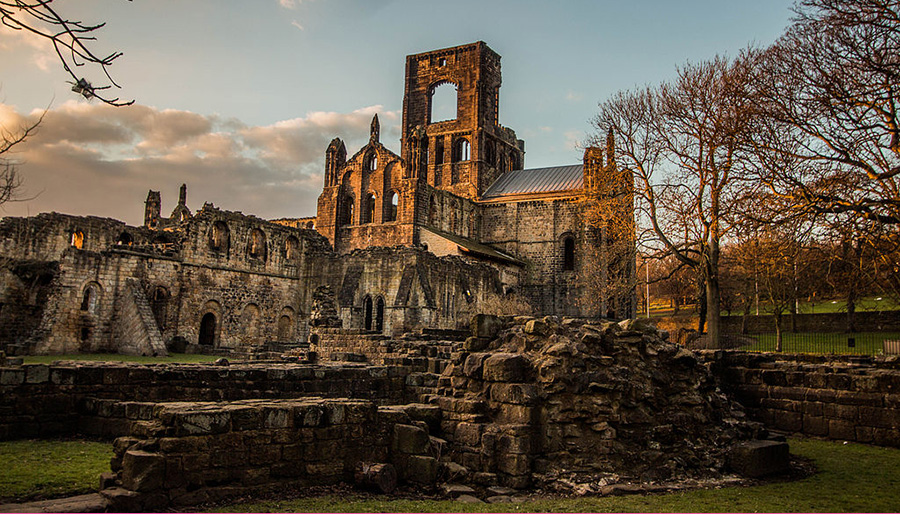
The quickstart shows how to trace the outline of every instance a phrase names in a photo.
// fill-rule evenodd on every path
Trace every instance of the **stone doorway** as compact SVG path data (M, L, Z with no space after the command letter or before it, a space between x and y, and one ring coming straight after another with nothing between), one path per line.
M375 315L374 330L380 333L383 333L384 327L384 319L385 303L383 298L379 296L375 302Z
M198 341L200 345L209 346L214 346L215 342L217 320L213 313L208 313L203 316L200 324L199 339Z
M371 331L373 328L373 302L371 297L367 295L364 299L364 329L367 331Z

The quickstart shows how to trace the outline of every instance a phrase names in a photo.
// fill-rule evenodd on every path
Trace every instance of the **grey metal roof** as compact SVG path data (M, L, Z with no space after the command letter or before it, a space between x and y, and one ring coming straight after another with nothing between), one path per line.
M482 197L489 198L519 194L544 193L575 190L583 188L583 164L509 171L500 176L487 190Z

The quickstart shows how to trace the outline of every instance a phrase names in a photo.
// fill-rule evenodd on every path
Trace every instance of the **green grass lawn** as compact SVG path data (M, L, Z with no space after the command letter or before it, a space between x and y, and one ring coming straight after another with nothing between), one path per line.
M24 356L24 364L48 364L59 360L93 361L134 362L151 364L158 363L198 363L213 362L221 356L196 354L170 354L166 357L151 357L127 355L115 354L101 354L77 354L55 355Z
M18 502L41 499L70 496L92 492L98 490L100 473L109 471L109 463L113 453L112 443L78 440L19 440L0 442L0 503L13 501Z
M653 495L579 498L575 499L545 499L512 504L470 504L451 501L432 501L398 500L330 496L289 500L238 504L214 509L221 512L536 512L894 512L900 512L900 450L862 445L812 440L791 440L792 453L813 459L818 467L818 473L800 481L773 483L750 487L738 487Z
M783 332L782 337L782 353L824 353L874 355L882 354L883 348L883 341L887 339L900 339L900 333L884 333L862 332L849 334L845 333L799 333ZM776 343L776 334L750 334L746 336L756 339L757 343L739 348L742 350L753 351L775 351ZM855 346L849 347L849 338L853 338Z
M278 501L268 501L215 507L218 512L573 512L900 512L900 449L886 448L819 440L794 439L790 441L792 453L811 459L815 462L819 472L803 480L771 483L756 486L701 490L665 494L579 498L550 498L511 504L469 504L451 501L392 500L388 497L325 496ZM101 472L108 471L112 448L110 443L64 440L49 441L0 441L0 462L4 463L0 477L0 501L23 501L80 494L96 490Z
M821 313L846 313L846 300L821 300L813 302L801 300L798 305L800 314ZM856 312L869 311L891 311L900 310L900 302L896 299L886 296L882 297L867 297L858 300L855 308ZM651 317L658 317L669 316L673 314L673 309L665 304L651 304ZM696 305L688 305L679 308L679 315L685 315L697 314ZM771 306L761 301L759 315L772 315ZM731 312L723 309L722 316L739 316L744 315L742 311ZM642 309L638 317L646 317L646 309ZM755 307L750 313L756 315Z

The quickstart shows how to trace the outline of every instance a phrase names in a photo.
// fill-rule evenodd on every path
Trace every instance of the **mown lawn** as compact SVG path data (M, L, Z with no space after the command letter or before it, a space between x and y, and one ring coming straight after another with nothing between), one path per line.
M848 333L800 333L782 332L782 353L826 353L872 355L877 355L883 353L883 341L900 339L900 333L878 333L870 332ZM741 350L774 352L776 345L776 335L772 334L750 334L746 337L757 339L757 343L742 347ZM854 347L849 346L849 338L853 338Z
M9 502L18 502L41 499L70 496L92 492L98 490L100 473L109 471L109 463L113 453L112 443L80 440L19 440L0 442L0 503Z
M82 361L101 361L124 362L132 362L152 364L157 363L202 363L215 361L219 356L212 355L192 354L170 354L166 357L152 357L128 355L116 354L77 354L55 355L24 356L24 364L49 364L55 361L67 360Z
M239 504L213 509L222 512L899 512L900 505L900 450L814 440L791 440L792 453L813 459L818 467L818 473L800 481L773 483L750 487L739 487L642 496L597 497L570 499L545 499L520 503L484 504L471 504L452 501L430 501L371 499L333 496Z
M736 487L641 496L574 498L550 498L517 503L493 504L470 504L452 501L393 500L388 497L325 496L276 501L266 501L214 507L215 512L888 512L900 512L900 450L828 441L796 439L790 441L792 453L811 459L815 462L819 472L805 479L791 482L778 482L749 487ZM101 472L108 471L112 448L110 442L58 441L0 441L0 502L17 501L76 495L96 490Z

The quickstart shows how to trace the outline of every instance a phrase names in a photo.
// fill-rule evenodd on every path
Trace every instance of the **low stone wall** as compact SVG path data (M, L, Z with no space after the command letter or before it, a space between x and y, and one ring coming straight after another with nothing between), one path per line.
M127 404L111 407L119 402L204 401L232 401L248 399L293 398L316 396L368 399L380 404L404 403L406 368L397 366L331 365L307 365L271 363L222 366L191 364L173 364L151 365L116 363L64 362L58 364L0 368L0 440L81 433L106 436L121 435L137 418L130 417L139 407L126 408ZM111 403L97 402L104 399L118 401Z
M877 360L872 358L761 354L749 352L706 351L700 353L708 360L724 391L744 405L749 415L772 428L795 433L895 447L900 447L900 361L896 357Z

